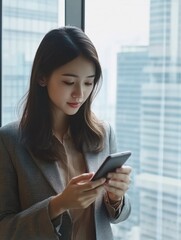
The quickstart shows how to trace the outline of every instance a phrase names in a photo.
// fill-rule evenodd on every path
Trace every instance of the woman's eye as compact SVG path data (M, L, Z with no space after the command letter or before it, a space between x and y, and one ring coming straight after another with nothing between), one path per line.
M63 81L64 84L69 85L73 85L74 83L75 82L71 82Z
M94 85L93 84L93 82L88 82L86 83L85 84L85 85L90 86Z

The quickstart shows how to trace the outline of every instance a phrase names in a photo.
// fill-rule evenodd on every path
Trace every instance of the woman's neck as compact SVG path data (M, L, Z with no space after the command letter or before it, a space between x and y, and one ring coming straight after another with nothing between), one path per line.
M52 131L53 133L57 138L59 140L62 142L64 134L67 132L69 125L68 116L61 117L57 117L57 116L53 118L53 122Z

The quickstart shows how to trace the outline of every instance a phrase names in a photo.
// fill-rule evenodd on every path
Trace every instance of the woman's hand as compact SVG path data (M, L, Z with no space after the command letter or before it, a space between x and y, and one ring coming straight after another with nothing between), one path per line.
M109 199L114 202L116 201L120 201L129 187L130 181L130 179L131 167L127 166L122 166L121 168L117 168L115 172L112 172L107 175L107 179L108 179L104 185L105 189L107 192Z
M96 198L99 194L104 188L103 185L106 180L107 179L100 179L96 181L92 182L90 181L91 177L92 179L93 173L86 173L88 174L83 174L73 178L69 183L64 191L62 192L61 196L65 201L64 205L67 209L78 208L87 208L90 204L94 202Z
M80 175L71 179L71 180L63 192L54 197L50 200L49 208L50 218L53 219L65 211L69 209L82 209L86 208L95 201L96 197L100 194L100 192L104 190L104 184L106 180L105 178L100 179L96 181L90 181L94 173L87 173Z

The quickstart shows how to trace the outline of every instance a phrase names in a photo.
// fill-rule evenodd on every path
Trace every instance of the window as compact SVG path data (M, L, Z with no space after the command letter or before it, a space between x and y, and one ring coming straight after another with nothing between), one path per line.
M49 0L45 1L41 0L38 1L34 0L29 0L25 1L21 0L4 0L2 3L2 16L3 20L2 29L2 113L2 125L18 118L18 111L16 111L21 99L25 93L28 87L31 68L33 59L39 43L46 32L53 28L64 24L64 0Z
M170 239L177 240L181 239L181 122L181 77L181 70L180 66L181 56L181 0L117 0L107 1L85 0L85 31L93 41L97 49L103 69L103 86L94 105L94 110L100 117L110 121L116 132L119 151L131 150L133 154L129 161L133 169L132 176L132 182L129 194L132 204L132 212L130 218L123 223L113 226L115 240L166 240Z

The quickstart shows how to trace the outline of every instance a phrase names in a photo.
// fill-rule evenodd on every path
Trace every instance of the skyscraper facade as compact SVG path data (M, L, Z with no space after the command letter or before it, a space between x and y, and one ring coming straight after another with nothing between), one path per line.
M127 229L127 235L122 234L123 228L117 234L117 239L156 240L179 240L181 237L181 129L181 0L150 0L150 24L149 45L143 58L139 58L140 53L132 47L132 54L129 50L119 52L118 59L116 125L119 147L120 151L127 149L132 150L133 154L129 164L133 166L133 187L129 190L133 208L130 218L125 224L125 230ZM142 63L139 65L140 59L142 59Z
M23 96L28 87L31 68L33 58L38 45L45 33L58 25L59 15L58 17L59 1L57 0L18 0L7 0L3 1L2 12L3 16L2 37L2 124L15 120L18 116L18 111L16 111L20 100Z
M135 177L140 174L140 152L141 140L140 136L141 108L141 102L142 84L148 81L148 75L143 71L145 66L147 66L148 62L148 46L124 46L121 50L117 55L117 85L116 100L116 129L118 148L120 151L131 150L132 152L132 156L129 160L129 165L131 165L133 169L132 176L132 181L135 182ZM115 239L133 239L137 239L136 236L139 236L140 210L139 194L140 196L139 188L132 184L129 190L129 194L132 204L132 212L130 218L126 222L121 224L120 232L117 230L117 238L115 235Z
M143 84L142 88L141 117L141 130L140 169L141 174L138 177L137 182L140 187L140 240L169 240L167 239L178 240L181 238L181 149L181 64L181 0L151 0L150 9L150 34L149 57L149 65L143 69L149 76L149 82Z

